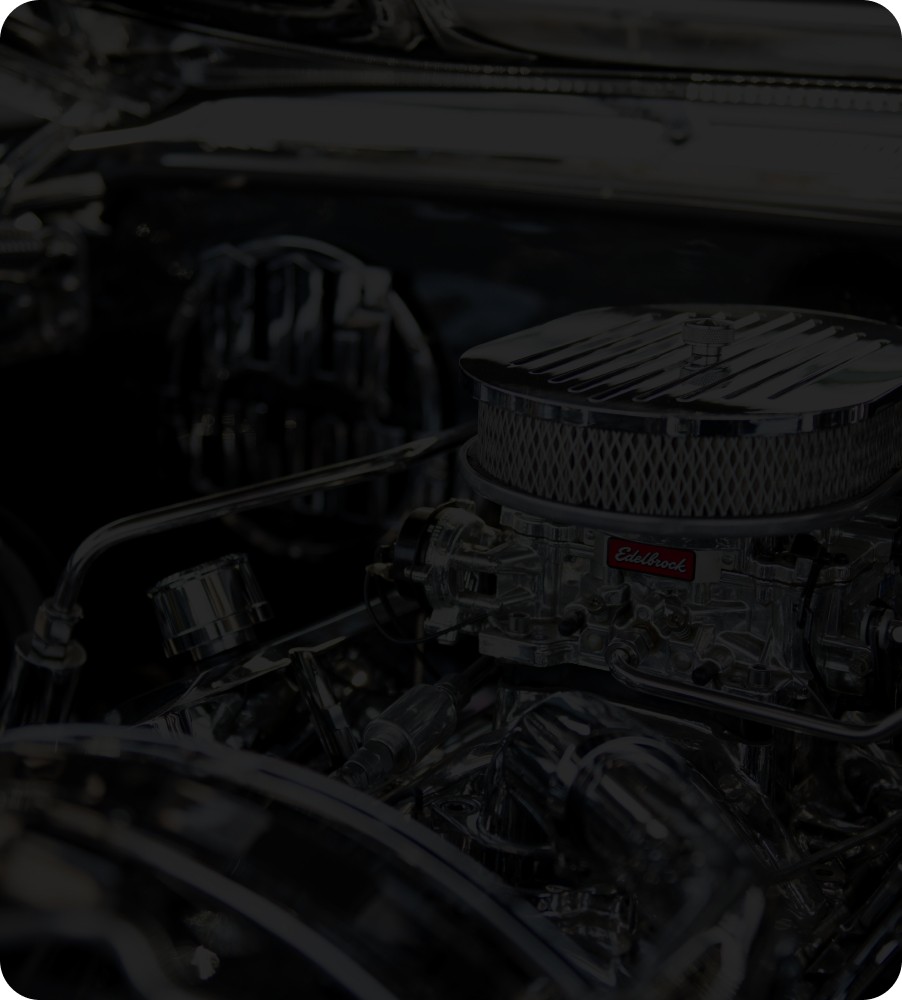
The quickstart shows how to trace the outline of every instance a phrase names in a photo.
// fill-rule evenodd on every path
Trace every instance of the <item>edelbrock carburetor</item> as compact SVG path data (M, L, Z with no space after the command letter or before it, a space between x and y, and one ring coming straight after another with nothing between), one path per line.
M478 633L481 653L538 668L564 664L636 670L675 682L786 702L812 693L862 696L874 691L882 652L902 636L897 616L898 490L902 465L902 330L842 316L765 308L692 306L599 310L582 313L473 349L460 363L479 403L478 434L462 454L462 469L479 502L458 501L413 514L400 531L389 563L374 569L419 594L430 607L426 631L451 644L461 632Z

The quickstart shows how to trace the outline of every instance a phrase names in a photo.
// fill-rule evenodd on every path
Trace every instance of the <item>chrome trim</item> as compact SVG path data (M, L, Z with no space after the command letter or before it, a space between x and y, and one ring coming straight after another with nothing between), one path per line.
M610 512L549 501L516 491L480 472L474 464L472 454L478 442L474 439L462 448L459 458L459 469L466 482L480 497L524 513L541 517L552 523L589 528L637 537L710 540L716 538L744 538L805 533L848 520L881 498L902 488L902 470L868 495L847 500L842 503L793 515L721 519L686 517L660 517Z
M741 306L660 306L589 310L474 348L461 358L461 368L479 402L542 419L668 436L778 436L811 432L859 423L902 399L902 329L847 316L809 311ZM700 382L688 367L695 357L690 328L700 318L720 321L734 332L736 338L722 349L714 382Z

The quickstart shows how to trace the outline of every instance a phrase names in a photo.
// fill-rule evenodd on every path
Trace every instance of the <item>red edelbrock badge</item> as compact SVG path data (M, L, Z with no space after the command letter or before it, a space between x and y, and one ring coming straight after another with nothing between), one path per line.
M669 548L616 538L610 538L608 544L608 566L630 572L638 572L687 581L694 581L696 573L696 553L690 550Z

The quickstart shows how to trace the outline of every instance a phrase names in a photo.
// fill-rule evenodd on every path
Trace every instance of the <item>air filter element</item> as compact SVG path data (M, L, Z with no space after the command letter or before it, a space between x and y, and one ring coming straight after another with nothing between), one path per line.
M853 513L895 485L902 467L902 330L845 316L761 308L688 306L601 310L578 314L471 350L460 362L479 403L479 433L463 455L464 472L478 493L498 502L558 522L670 535L783 533L810 529Z

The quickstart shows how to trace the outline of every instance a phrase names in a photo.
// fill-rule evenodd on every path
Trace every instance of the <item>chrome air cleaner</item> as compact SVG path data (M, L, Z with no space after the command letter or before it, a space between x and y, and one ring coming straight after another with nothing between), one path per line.
M817 527L853 513L899 483L902 460L902 330L846 316L768 308L717 306L669 306L588 311L475 348L460 362L479 403L478 437L464 450L463 471L477 493L512 508L557 522L651 535L693 537L792 533Z

